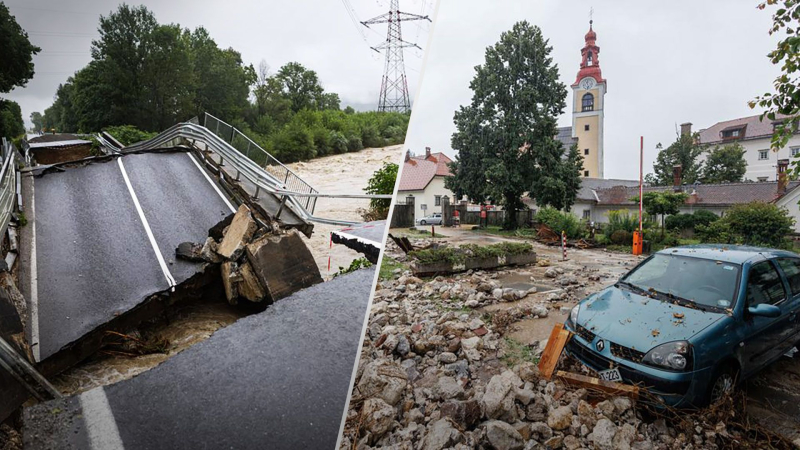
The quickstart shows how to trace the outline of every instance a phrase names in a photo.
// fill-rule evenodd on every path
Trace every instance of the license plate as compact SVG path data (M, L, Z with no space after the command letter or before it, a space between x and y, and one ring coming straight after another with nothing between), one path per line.
M620 372L616 367L612 369L604 370L599 372L599 378L605 381L616 382L621 382L622 380Z

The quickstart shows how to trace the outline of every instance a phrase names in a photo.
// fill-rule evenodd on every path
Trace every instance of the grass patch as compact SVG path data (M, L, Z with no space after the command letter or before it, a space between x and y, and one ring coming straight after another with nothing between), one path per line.
M393 279L395 275L394 270L399 268L402 271L408 270L409 267L390 256L386 255L385 254L380 266L379 275L380 280L389 280Z
M501 360L506 366L510 368L525 362L530 362L535 364L539 364L539 357L534 356L534 351L530 346L524 345L510 338L504 338L505 343L504 354Z
M446 247L413 251L409 255L413 257L422 264L431 264L440 263L459 264L465 261L469 258L489 258L525 254L531 252L533 249L532 245L525 243L517 243L503 242L503 243L481 246L474 244L467 244L457 247Z
M430 230L409 229L405 229L396 234L408 237L414 237L421 238L425 237L442 238L447 238L447 236L437 233L432 236Z

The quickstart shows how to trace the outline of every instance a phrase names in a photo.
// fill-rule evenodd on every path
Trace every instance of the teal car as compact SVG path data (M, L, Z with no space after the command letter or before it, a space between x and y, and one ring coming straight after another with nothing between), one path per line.
M637 384L660 397L667 405L679 407L703 406L717 399L800 343L800 255L786 251L763 248L722 245L695 245L662 250L650 256L625 275L615 284L582 300L571 311L565 325L574 335L567 345L566 350L606 380Z

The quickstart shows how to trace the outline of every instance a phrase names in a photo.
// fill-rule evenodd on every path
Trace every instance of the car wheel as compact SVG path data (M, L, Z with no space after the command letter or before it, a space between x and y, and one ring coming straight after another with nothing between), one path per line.
M738 371L732 365L726 365L717 370L709 385L707 403L712 404L716 402L726 395L732 393L736 386Z
M424 220L422 220L418 223L420 223L420 225L425 225L428 223Z

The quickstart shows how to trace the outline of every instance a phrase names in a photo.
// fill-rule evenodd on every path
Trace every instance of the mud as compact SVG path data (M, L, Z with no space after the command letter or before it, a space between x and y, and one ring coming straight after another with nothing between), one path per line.
M390 146L381 148L370 148L357 152L329 156L308 161L289 164L288 167L321 193L363 194L369 180L375 171L383 167L384 163L389 162L400 163L402 146ZM313 235L306 242L313 255L323 277L328 280L336 273L339 267L348 267L353 260L364 256L342 245L334 244L331 248L330 241L330 233L340 227L317 223ZM314 214L319 217L342 220L363 221L358 209L367 209L370 200L361 199L318 198ZM328 261L329 255L332 260L328 271Z
M159 341L166 342L166 352L127 356L111 351L101 351L83 363L70 369L51 380L52 384L65 395L76 394L100 386L108 385L131 378L156 366L189 347L208 338L217 330L231 324L248 313L244 309L232 307L221 298L216 302L212 301L189 305L171 314L167 322L140 327L139 334L149 341Z

